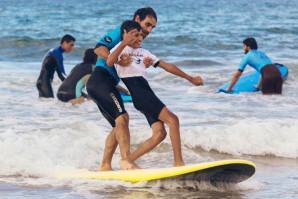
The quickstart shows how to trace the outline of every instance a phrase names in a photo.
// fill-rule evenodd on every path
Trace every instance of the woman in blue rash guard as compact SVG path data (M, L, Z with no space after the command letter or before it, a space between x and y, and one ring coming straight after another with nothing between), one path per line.
M60 101L64 102L75 103L80 103L84 102L84 98L90 99L88 95L83 92L82 91L82 90L85 86L92 72L94 65L95 64L97 59L97 55L94 52L93 48L90 48L85 51L83 58L83 62L80 63L75 66L65 80L63 81L58 90L57 97Z
M36 86L39 93L39 97L50 98L54 98L53 90L51 84L53 80L55 71L57 71L58 76L62 82L63 81L65 80L66 74L64 68L63 61L63 57L62 53L66 52L68 53L72 50L74 45L75 39L73 36L67 34L62 37L62 38L59 46L48 51L44 57L41 69L40 74L37 81Z

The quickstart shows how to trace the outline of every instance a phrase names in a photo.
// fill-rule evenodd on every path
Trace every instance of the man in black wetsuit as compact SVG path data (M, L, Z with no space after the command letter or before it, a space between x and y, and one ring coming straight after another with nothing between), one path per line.
M38 78L36 85L37 88L39 93L39 97L50 98L54 98L53 90L51 84L53 80L55 71L57 71L58 76L63 82L66 76L63 63L63 57L62 53L65 52L69 53L73 48L75 40L76 39L72 36L67 34L62 37L62 38L59 46L48 51L44 57L39 77Z

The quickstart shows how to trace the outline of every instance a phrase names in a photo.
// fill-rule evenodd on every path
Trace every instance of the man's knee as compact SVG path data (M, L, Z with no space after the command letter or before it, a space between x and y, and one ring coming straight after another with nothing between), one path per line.
M163 122L159 122L161 121L157 122L153 124L152 125L153 137L154 137L159 140L161 141L165 139L167 134L167 133L164 127Z
M168 125L173 124L171 125L175 124L179 125L179 120L178 116L173 113L169 111L169 113L167 115L167 122L164 122L168 124Z
M158 117L158 119L159 119L165 123L179 123L179 118L166 107L164 107L160 113Z
M128 126L129 121L129 117L127 113L125 113L120 115L116 118L115 123L116 121L116 127L119 126Z
M172 115L170 119L173 121L171 122L179 123L179 119L178 116L172 113Z
M165 129L161 130L158 134L158 139L161 141L165 139L166 138L167 132L166 133Z
M159 129L161 130L156 130L158 131L154 132L155 137L160 141L164 140L166 137L167 133L165 129Z

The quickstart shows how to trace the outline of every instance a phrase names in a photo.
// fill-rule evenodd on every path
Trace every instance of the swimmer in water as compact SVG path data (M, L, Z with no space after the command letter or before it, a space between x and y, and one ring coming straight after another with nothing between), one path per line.
M88 99L89 100L90 99L88 95L82 91L86 84L92 72L94 65L95 64L97 59L97 55L94 52L93 48L90 48L85 51L83 58L83 62L82 62L78 64L72 69L70 73L62 83L59 88L58 90L57 97L60 101L64 102L75 103L80 103L84 102L84 98Z
M88 94L84 92L83 91L90 76L94 68L94 64L95 64L97 60L97 56L94 52L94 48L90 48L85 51L83 58L83 62L78 64L72 69L70 73L62 83L59 88L58 90L57 97L60 101L74 104L78 103L82 103L85 101L84 98L88 99L86 100L91 100ZM119 85L116 85L117 89L122 92L125 93L129 94L129 91Z

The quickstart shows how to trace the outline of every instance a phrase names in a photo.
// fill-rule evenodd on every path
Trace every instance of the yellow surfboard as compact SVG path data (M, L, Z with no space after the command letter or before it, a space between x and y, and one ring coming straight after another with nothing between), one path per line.
M73 171L65 172L61 172L57 174L57 178L81 178L104 179L109 179L126 181L133 182L145 181L160 180L183 180L204 181L214 183L220 182L229 183L236 183L241 182L249 178L255 173L256 167L254 163L246 160L236 159L232 159L228 160L224 160L211 162L207 162L184 166L167 168L149 169L127 170L123 170L100 172L92 172L84 169L80 169Z

